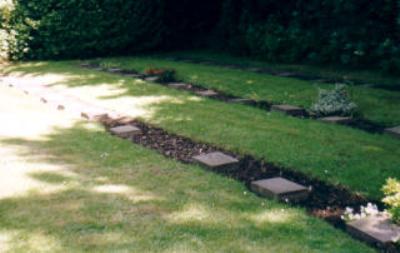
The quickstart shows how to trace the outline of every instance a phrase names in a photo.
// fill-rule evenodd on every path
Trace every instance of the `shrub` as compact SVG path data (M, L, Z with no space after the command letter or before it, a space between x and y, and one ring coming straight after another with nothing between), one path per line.
M383 192L385 195L383 201L387 206L388 204L388 210L389 212L392 216L393 221L399 224L400 224L400 183L397 179L389 178L383 188Z
M86 1L80 0L76 1L64 0L16 0L10 19L10 29L16 36L16 45L10 49L10 53L15 59L26 58L34 59L43 58L79 58L113 54L144 51L159 46L163 32L161 0L139 0L135 1L121 0L94 0Z
M393 73L398 73L398 62L400 55L399 45L400 41L400 0L378 0L374 1L364 0L345 1L329 0L314 1L300 0L289 0L282 2L270 0L254 0L250 1L236 0L224 0L220 22L218 26L220 38L217 48L224 48L234 53L241 52L246 52L250 55L271 61L290 62L327 63L346 66L361 67L372 66Z
M351 101L348 94L346 86L342 84L337 84L333 90L325 90L321 89L319 92L318 101L312 106L311 110L319 116L355 116L357 107L356 104Z
M159 82L164 83L172 82L176 81L176 71L172 69L153 68L151 68L146 70L145 69L145 74L148 75L152 75L160 77L158 79Z
M13 41L12 37L13 39L12 33L10 33L10 21L11 13L13 9L13 4L9 1L5 1L1 2L0 0L0 60L8 58L10 49L11 46L12 48Z

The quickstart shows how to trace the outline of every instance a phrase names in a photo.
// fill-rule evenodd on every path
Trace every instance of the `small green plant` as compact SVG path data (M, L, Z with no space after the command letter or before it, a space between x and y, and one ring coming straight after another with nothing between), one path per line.
M400 224L400 183L397 179L389 178L384 186L382 190L385 195L383 201L387 206L388 204L388 212L392 215L392 219L395 223Z
M158 81L162 83L175 82L176 80L176 71L173 69L168 69L154 68L150 68L145 71L145 74L150 75L158 76L159 77Z
M357 111L357 105L353 102L351 100L348 94L346 85L342 84L337 84L333 90L326 90L322 89L320 90L317 102L312 106L311 110L319 116L354 116Z

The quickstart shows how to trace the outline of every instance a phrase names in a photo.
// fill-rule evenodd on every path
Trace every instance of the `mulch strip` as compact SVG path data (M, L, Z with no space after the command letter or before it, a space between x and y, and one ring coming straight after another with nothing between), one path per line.
M295 182L309 187L311 191L309 196L306 200L294 203L285 202L290 205L305 208L308 214L326 221L335 227L346 232L346 223L340 218L346 207L351 207L356 211L360 211L360 206L369 203L375 203L381 210L385 209L383 203L377 200L367 198L359 194L353 192L346 187L341 185L334 185L289 168L284 168L254 157L250 155L240 155L209 144L194 141L188 138L174 134L169 133L161 128L155 127L141 121L127 117L115 119L107 117L103 117L100 121L108 131L113 127L129 124L134 125L142 130L141 134L136 134L127 138L132 142L153 150L157 151L166 157L174 159L187 164L194 164L195 162L191 157L201 154L219 151L236 158L239 160L239 169L233 170L208 170L237 180L244 183L249 190L252 181L278 177L282 177ZM384 252L392 252L396 253L400 252L395 245L371 245L372 246L378 248Z
M251 181L276 177L283 177L301 184L312 187L312 191L309 198L305 201L297 203L306 208L309 212L315 216L326 219L336 226L343 228L344 224L340 217L346 207L352 207L356 209L361 205L371 202L377 203L382 207L378 202L353 193L345 187L336 185L332 185L291 169L281 167L255 158L249 155L242 156L209 144L197 142L185 137L170 133L160 128L155 127L137 120L128 118L112 119L108 117L100 120L108 130L113 127L129 124L134 125L142 130L142 134L136 134L128 138L133 142L140 145L157 151L167 157L189 164L194 163L192 157L204 153L219 151L239 159L239 170L231 171L215 171L245 183L249 188Z

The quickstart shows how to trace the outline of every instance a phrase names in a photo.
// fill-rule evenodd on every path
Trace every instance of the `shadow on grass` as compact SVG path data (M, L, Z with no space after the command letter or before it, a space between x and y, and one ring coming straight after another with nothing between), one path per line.
M0 199L0 235L7 238L7 244L11 251L29 252L132 252L258 252L268 250L272 252L334 252L350 250L352 252L367 252L368 249L325 224L312 218L305 216L302 211L288 208L274 202L264 201L250 194L243 195L244 187L233 181L191 166L183 165L125 141L109 136L99 129L88 128L84 123L69 129L58 129L45 140L10 139L1 141L1 145L15 145L21 148L18 156L23 158L28 162L39 159L41 163L59 164L66 167L72 176L67 177L54 172L47 172L31 175L34 179L62 186L59 191L48 193L33 192L20 197Z
M62 85L67 86L66 92L72 92L82 99L134 117L145 118L146 122L155 124L171 132L186 136L198 141L210 143L241 154L251 154L256 157L285 167L292 168L335 184L339 183L368 196L377 199L382 197L381 187L388 177L399 177L399 141L388 136L374 135L355 129L343 126L325 124L314 120L306 120L289 117L275 113L268 113L243 105L227 104L212 100L192 96L188 93L137 80L91 70L82 69L77 66L78 62L54 62L28 63L6 69L11 73L21 73L21 75L42 77L50 85ZM60 80L51 81L52 75L59 75ZM379 110L386 111L386 106Z

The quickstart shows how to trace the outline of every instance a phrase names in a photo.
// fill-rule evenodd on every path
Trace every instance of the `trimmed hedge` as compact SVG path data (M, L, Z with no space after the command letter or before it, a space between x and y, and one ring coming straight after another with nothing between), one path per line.
M15 46L11 48L10 53L13 59L28 58L38 59L43 58L58 58L87 57L103 55L137 52L156 47L162 42L163 25L162 20L163 0L137 0L133 1L125 0L17 0L15 4L10 23L10 31L16 34L9 39L14 41Z
M240 54L251 55L270 61L274 61L294 63L298 62L339 64L354 66L371 66L380 67L390 72L400 72L400 0L355 0L351 1L329 0L289 0L285 1L265 0L224 0L219 28L220 42L219 47L224 48L228 47L229 51Z
M0 51L7 50L13 59L71 58L129 54L151 50L177 49L204 46L226 50L239 54L253 56L270 61L294 63L340 64L350 66L366 66L379 68L392 73L400 73L400 0L355 0L351 1L335 0L290 0L284 1L264 0L103 0L13 0L14 6L12 11L4 12L0 19L0 36L8 38L0 40Z

